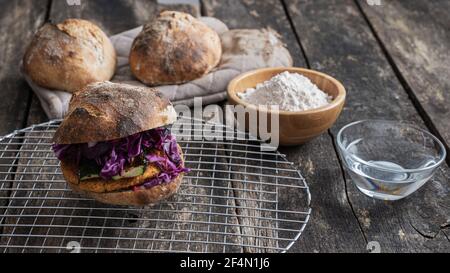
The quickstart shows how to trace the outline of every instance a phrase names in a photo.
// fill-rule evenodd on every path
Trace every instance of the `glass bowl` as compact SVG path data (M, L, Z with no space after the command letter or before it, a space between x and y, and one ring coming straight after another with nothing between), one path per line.
M337 146L345 167L359 190L370 197L385 200L398 200L410 195L421 187L432 177L434 172L444 161L446 157L446 151L444 145L434 136L426 131L402 122L377 120L364 120L349 124L341 129L337 136Z

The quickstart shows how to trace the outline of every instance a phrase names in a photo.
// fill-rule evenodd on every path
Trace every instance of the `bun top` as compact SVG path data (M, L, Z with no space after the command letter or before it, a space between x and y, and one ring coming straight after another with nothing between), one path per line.
M85 87L82 91L75 93L71 100L68 113L55 134L53 140L57 144L70 144L96 142L105 141L123 138L141 132L171 124L176 121L177 115L171 103L156 89L108 82L102 82L89 85Z
M130 54L130 64L132 72L139 80L148 85L178 84L196 79L208 73L219 64L222 53L222 48L220 38L216 32L199 20L186 13L171 11L166 11L161 13L158 17L144 26L142 31L136 38L132 46Z
M27 49L23 59L23 68L25 73L30 77L32 81L38 85L46 88L71 92L76 92L88 84L95 82L99 82L109 80L113 77L116 66L116 52L111 42L104 32L94 24L86 20L74 19L69 19L57 25L46 23L35 35Z

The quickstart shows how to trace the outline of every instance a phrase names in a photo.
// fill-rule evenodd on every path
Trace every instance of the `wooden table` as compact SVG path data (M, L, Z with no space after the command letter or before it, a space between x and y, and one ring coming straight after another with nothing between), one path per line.
M334 141L338 129L352 121L370 118L405 120L427 129L436 134L449 148L450 140L450 17L450 1L446 0L400 0L396 1L380 0L381 5L376 5L378 1L353 0L204 0L199 4L186 4L168 5L149 0L81 0L81 5L70 6L63 0L0 0L0 93L0 135L47 120L38 102L19 72L19 64L27 42L38 28L48 19L57 22L66 18L77 17L92 20L111 35L145 23L162 9L184 10L196 15L214 16L224 21L231 28L255 28L270 27L280 33L295 59L295 65L319 70L332 75L343 82L348 92L348 100L342 115L336 125L326 134L303 146L280 149L304 174L311 188L313 215L305 231L291 252L365 252L369 242L375 241L379 243L383 252L450 252L450 179L449 158L428 184L408 198L395 202L384 202L367 198L359 192L343 169L336 152Z

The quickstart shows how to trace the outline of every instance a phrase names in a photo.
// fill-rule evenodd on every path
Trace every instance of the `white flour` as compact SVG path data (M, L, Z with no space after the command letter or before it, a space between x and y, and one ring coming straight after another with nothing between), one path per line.
M284 72L275 76L270 80L257 85L256 88L251 88L242 93L238 93L238 96L246 102L256 105L278 105L280 110L287 111L302 111L321 107L331 103L332 97L322 91L306 77L297 73Z

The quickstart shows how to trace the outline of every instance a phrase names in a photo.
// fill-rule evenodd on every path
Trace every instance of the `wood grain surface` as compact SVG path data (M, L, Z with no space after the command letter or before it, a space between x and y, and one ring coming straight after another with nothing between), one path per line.
M27 44L23 42L30 39L42 23L46 20L48 1L44 0L34 1L15 1L1 0L0 7L0 38L0 77L1 95L3 99L0 100L0 135L4 135L9 133L14 130L25 126L31 99L31 94L30 89L21 75L20 70L20 64ZM0 185L4 188L9 188L14 177L14 174L0 174L0 181L6 181ZM0 190L0 206L5 207L8 203L7 196L10 195L8 191ZM15 159L1 159L0 164L10 165L15 162ZM1 167L1 172L14 172L14 168ZM4 157L14 158L17 154L13 153L3 154ZM18 148L14 145L9 147L3 145L2 150ZM3 214L5 208L0 208L0 213ZM3 229L0 226L0 234ZM0 223L4 220L0 218Z
M340 127L352 121L371 118L384 119L405 120L422 127L424 123L386 58L367 24L353 1L302 1L290 0L286 2L294 24L312 68L328 73L341 80L346 87L348 94L347 104L341 117L331 132L334 137ZM382 252L446 252L449 248L449 241L447 236L449 208L450 202L448 195L450 171L447 165L443 165L429 183L410 197L397 202L384 202L370 199L361 194L356 188L349 177L345 177L347 192L354 212L357 216L367 241L376 241L381 244Z
M443 139L448 149L450 142L450 124L449 120L450 114L450 81L448 77L450 73L450 56L449 52L450 42L450 17L448 13L450 9L450 2L445 0L435 1L386 1L381 7L370 7L363 1L358 2L369 21L386 52L397 74L403 82L406 90L417 107L421 115L425 120L428 126Z
M81 6L68 6L65 0L0 0L0 29L4 34L0 36L0 88L4 99L0 101L0 135L47 120L36 98L31 92L20 74L19 64L28 40L46 20L58 22L71 17L82 18L94 21L110 35L141 25L150 19L160 10L173 9L220 18L231 28L271 28L279 32L294 58L295 66L312 68L332 75L343 83L348 93L348 101L338 122L329 132L302 146L281 149L302 173L311 189L313 214L304 232L296 244L291 248L291 252L365 252L368 243L374 241L380 243L382 252L450 252L450 168L444 164L429 183L408 198L395 202L383 202L368 198L360 193L342 167L334 143L337 132L344 125L352 121L369 118L404 120L430 130L444 141L448 148L450 141L449 72L450 23L448 13L450 2L445 0L382 1L380 6L368 5L366 0L202 0L201 5L183 4L167 5L155 0L81 0ZM191 251L224 251L223 247L210 242L223 240L223 235L206 236L193 221L212 221L199 212L164 216L174 221L145 223L134 220L141 216L157 219L163 215L139 210L133 211L97 210L89 209L90 203L81 202L67 206L85 207L85 210L30 210L25 213L37 213L42 216L34 219L22 218L22 224L35 224L34 229L22 229L15 218L0 218L2 235L14 232L35 235L45 232L38 225L61 225L61 229L53 229L55 236L44 239L37 236L13 238L1 237L1 243L64 245L69 241L83 237L83 244L93 246L148 249L163 247L184 249L183 240L199 240L190 246ZM205 195L235 197L217 205L230 205L236 208L223 210L217 217L227 217L228 228L222 231L232 234L227 251L240 252L256 252L255 248L234 246L237 244L255 244L269 247L264 251L271 252L275 242L255 240L254 234L272 235L271 222L262 222L245 213L239 206L265 206L264 202L256 201L252 192L263 189L261 185L249 186L236 181L245 178L239 173L245 170L245 160L221 160L222 166L211 153L210 157L194 158L193 167L228 166L235 174L230 177L217 176L185 183L203 183L212 190L208 192L193 185L184 192L183 201L198 203L212 202ZM8 200L9 190L2 190L0 197L0 214L3 215L7 206L12 206L7 213L24 213L13 209L27 201L36 207L61 205L57 196L69 194L64 191L23 191L15 192L17 199ZM33 181L34 175L21 175L26 165L34 162L14 159L16 153L5 155L12 159L0 161L0 189L13 189L19 187L46 187L32 182L20 184L19 180ZM289 209L299 209L301 198L297 193L286 191L279 194L279 205ZM185 233L172 233L173 229L192 229L199 231L187 239ZM47 214L67 214L76 216L70 223L67 218L43 217ZM27 143L17 143L8 148L22 149L21 155L27 155ZM136 239L157 237L163 239L150 244ZM66 225L99 227L88 229L70 229ZM267 230L254 229L251 225L265 225ZM269 182L273 181L255 175L254 179ZM126 227L119 230L109 228L117 225ZM44 202L40 197L56 197ZM4 165L18 165L13 168L5 169ZM55 183L54 190L63 185Z
M313 195L312 202L312 217L305 231L291 251L296 252L319 252L338 251L353 252L364 251L366 243L358 225L358 221L353 214L345 192L345 185L337 157L333 145L332 138L326 134L305 145L280 149L283 153L287 154L289 160L295 163L305 177ZM204 0L203 2L208 16L215 16L228 24L231 28L236 27L258 28L269 27L283 34L283 38L294 58L296 66L306 66L306 62L289 21L280 2L272 0L268 1L238 1L232 0L226 1ZM291 195L280 196L281 202L289 202ZM341 240L347 243L342 245Z
M196 229L194 222L207 221L205 212L190 213L188 218L185 214L176 214L165 212L153 212L149 210L143 210L131 215L131 221L121 219L128 217L122 213L113 215L110 211L93 209L87 210L56 210L52 207L58 206L67 207L82 207L87 204L54 202L62 197L71 197L70 193L61 190L65 186L60 184L30 183L21 182L21 180L29 181L46 179L46 177L23 174L16 177L8 177L7 179L17 181L7 185L3 183L4 188L18 189L16 188L57 187L58 191L28 191L16 191L9 206L18 207L26 204L35 207L44 207L44 209L25 211L29 215L36 214L40 215L34 221L28 217L9 217L3 222L6 226L2 233L22 235L15 238L1 237L2 245L43 245L51 247L64 247L68 242L82 238L81 245L90 246L100 245L104 248L143 249L167 249L182 250L186 248L186 243L173 243L169 240L185 240L202 242L210 240L220 242L224 240L223 234L220 239L213 236L206 236L206 232L192 233L188 238L184 238L186 233L175 234L174 230ZM49 19L55 22L74 17L91 20L103 28L106 33L112 34L138 26L146 22L162 10L173 9L188 12L198 17L200 8L189 5L161 5L154 1L115 1L114 5L110 5L110 1L83 1L81 6L68 7L64 1L52 1L49 12ZM36 97L32 96L27 123L34 124L42 122L46 119ZM190 246L190 251L223 251L222 246L218 247L212 243L195 243ZM22 166L31 164L38 165L44 164L41 160L28 160L29 156L43 156L36 153L21 152L19 156L27 158L16 161L13 165ZM231 225L226 232L237 236L230 236L228 251L241 252L242 250L233 246L233 241L239 240L239 230ZM47 232L43 226L50 224L64 226L59 229L52 229L54 237L50 237L45 240L37 235ZM210 192L201 192L201 187L186 187L188 196L197 195L207 196ZM205 197L190 197L186 200L177 200L181 202L209 203L211 198ZM133 216L151 219L171 219L171 222L140 222L132 221ZM42 171L42 167L18 167L16 172L21 173ZM234 209L224 212L230 225L237 222ZM7 214L17 215L23 214L24 210L10 209ZM162 239L149 245L148 240L140 242L138 238L145 238ZM68 223L69 217L45 217L45 215L59 215L76 216ZM31 149L30 145L24 143L19 149L25 151ZM202 159L199 166L194 167L207 168L202 164L208 164L207 159ZM30 224L29 219L38 227L30 228L20 226ZM214 190L216 194L228 195L226 191ZM212 180L201 181L196 183L219 183ZM109 227L123 226L123 229L111 230ZM120 220L106 220L106 217L121 218ZM52 201L42 201L43 197L53 199ZM7 199L2 198L2 205L7 204ZM217 223L225 220L216 218ZM75 228L84 226L96 228ZM127 238L136 238L135 240L124 240ZM30 199L24 204L24 198ZM16 128L24 126L20 123ZM26 233L31 237L25 238Z

